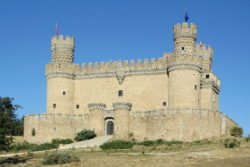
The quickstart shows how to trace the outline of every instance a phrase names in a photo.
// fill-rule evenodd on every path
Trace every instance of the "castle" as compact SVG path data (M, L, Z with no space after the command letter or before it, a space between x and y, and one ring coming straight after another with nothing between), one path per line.
M115 139L127 139L132 138L138 140L156 140L156 139L189 141L207 138L225 136L229 135L229 129L233 126L238 126L235 122L225 115L218 111L218 101L220 89L220 81L212 70L213 49L202 44L196 42L197 34L197 28L195 24L184 22L173 27L174 49L172 53L165 53L162 57L155 59L151 59L123 61L117 61L83 64L82 65L74 64L74 56L75 42L73 37L58 35L52 37L51 44L52 62L46 66L47 92L47 114L26 115L24 125L24 136L26 141L33 143L41 143L48 142L56 138L69 138L73 139L77 133L84 129L94 130L98 136L109 135L113 135Z

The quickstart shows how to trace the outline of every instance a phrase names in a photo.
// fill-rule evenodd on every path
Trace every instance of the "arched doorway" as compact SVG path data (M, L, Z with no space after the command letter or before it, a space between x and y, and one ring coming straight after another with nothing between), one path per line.
M109 121L111 120L108 121L106 127L107 125L106 130L106 134L109 135L113 135L114 133L114 125L113 121Z

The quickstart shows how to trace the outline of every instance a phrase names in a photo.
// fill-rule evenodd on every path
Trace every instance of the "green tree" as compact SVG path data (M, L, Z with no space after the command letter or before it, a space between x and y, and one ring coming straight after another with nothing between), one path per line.
M242 128L237 126L233 126L230 130L230 132L231 136L238 137L242 137L243 133L243 129Z
M17 120L15 112L20 107L19 105L15 105L12 103L14 99L13 98L5 97L0 97L0 150L8 150L12 141L12 134L14 133L15 129L15 125Z

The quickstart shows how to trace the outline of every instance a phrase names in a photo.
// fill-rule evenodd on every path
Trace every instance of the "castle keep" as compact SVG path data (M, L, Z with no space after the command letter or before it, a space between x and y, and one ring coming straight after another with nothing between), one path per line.
M25 118L25 123L24 136L26 141L33 143L41 143L48 142L56 138L74 138L78 132L84 129L88 129L95 130L98 136L109 135L113 135L115 139L126 139L133 138L137 140L156 140L156 139L189 141L222 136L229 135L229 129L237 124L218 110L218 100L220 89L220 81L212 71L213 49L202 44L196 42L197 34L197 28L195 24L183 22L185 23L175 25L173 29L174 45L174 49L172 53L165 53L162 57L155 59L134 60L126 61L117 61L83 64L82 65L74 64L74 56L75 42L73 37L57 35L52 37L51 44L52 62L46 66L47 92L47 113L27 116Z

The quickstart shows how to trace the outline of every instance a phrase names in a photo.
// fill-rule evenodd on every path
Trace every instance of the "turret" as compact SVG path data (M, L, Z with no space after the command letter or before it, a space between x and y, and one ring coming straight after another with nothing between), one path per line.
M127 139L129 137L130 127L130 111L132 107L132 105L131 103L117 102L118 103L113 103L114 114L115 124L115 128L114 132L116 140L117 139Z
M73 63L74 59L74 49L75 45L74 38L69 36L57 35L55 35L51 40L51 49L52 59L52 63Z
M195 55L196 51L196 41L197 29L195 24L191 23L184 22L183 24L175 24L173 34L174 32L174 53L169 57L168 61L169 65L168 64L169 90L169 108L200 108L200 92L201 78L202 64L203 58Z
M179 23L174 26L174 53L177 54L181 54L192 55L195 53L196 45L196 40L197 30L196 25L192 23L189 24L185 22L181 24Z
M68 114L73 112L75 107L73 102L74 96L74 82L73 77L71 73L74 72L74 63L73 65L74 57L74 44L75 46L74 38L72 37L60 35L54 35L51 40L51 46L52 62L46 66L47 88L47 113L64 113Z

